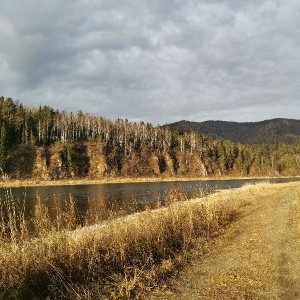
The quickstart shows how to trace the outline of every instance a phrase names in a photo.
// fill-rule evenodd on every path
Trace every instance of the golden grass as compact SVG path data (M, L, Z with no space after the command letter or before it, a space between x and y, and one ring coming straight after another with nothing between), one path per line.
M24 218L24 213L17 214L10 194L5 205L12 207L8 215L1 210L0 233L1 231L0 250L0 299L54 299L147 299L152 292L166 282L188 259L193 251L199 253L205 251L206 243L222 232L226 226L236 219L239 212L247 203L247 195L270 188L270 184L265 183L252 186L246 186L235 191L221 192L191 201L181 201L186 199L184 193L176 188L167 195L168 207L164 207L86 227L76 229L74 201L70 197L65 214L57 207L57 218L50 220L49 213L39 200L36 204L33 221L34 234L30 234L30 225Z

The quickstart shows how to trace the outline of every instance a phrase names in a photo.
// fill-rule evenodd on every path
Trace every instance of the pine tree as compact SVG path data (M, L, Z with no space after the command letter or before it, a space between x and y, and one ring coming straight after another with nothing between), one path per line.
M0 136L0 169L1 167L2 171L5 171L6 162L7 152L8 151L7 140L6 127L4 122L3 121L1 125Z

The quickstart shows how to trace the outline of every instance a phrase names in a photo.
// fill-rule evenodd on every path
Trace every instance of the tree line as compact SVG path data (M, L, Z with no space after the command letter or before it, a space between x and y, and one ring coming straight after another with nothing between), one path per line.
M133 157L139 156L141 160L148 155L155 155L160 165L160 170L163 174L166 154L171 161L175 176L180 173L187 176L197 176L197 172L192 167L193 159L199 160L203 167L203 174L207 176L234 175L238 176L257 175L298 175L300 170L300 143L288 144L254 145L234 144L233 142L220 140L191 131L185 131L164 126L154 126L148 123L140 122L131 122L122 119L112 120L79 111L75 113L56 110L49 106L31 107L25 107L18 101L1 96L0 101L0 168L5 172L10 158L13 154L15 148L22 145L35 148L49 148L56 144L69 145L88 143L98 143L102 145L102 153L106 160L118 165L118 170L122 169L124 162ZM138 168L133 174L132 170L127 174L140 175ZM185 163L185 172L181 169Z

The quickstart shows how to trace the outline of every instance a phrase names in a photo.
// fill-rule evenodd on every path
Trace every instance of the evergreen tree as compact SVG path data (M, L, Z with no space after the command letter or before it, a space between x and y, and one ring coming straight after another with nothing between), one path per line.
M7 141L6 127L4 122L3 121L1 125L0 136L0 169L1 167L2 171L5 171L6 164L7 150L8 152Z

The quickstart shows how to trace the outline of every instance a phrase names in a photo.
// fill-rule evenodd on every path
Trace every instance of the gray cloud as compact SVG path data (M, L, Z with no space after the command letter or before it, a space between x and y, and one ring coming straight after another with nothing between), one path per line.
M252 121L280 117L297 118L300 70L300 20L299 16L300 2L295 0L231 1L214 1L128 0L124 1L102 0L53 1L49 2L32 0L0 1L1 6L0 17L0 90L3 95L13 97L28 105L48 104L58 109L73 111L83 110L113 119L119 117L162 124L183 119L199 121L210 119L218 119L238 121Z

